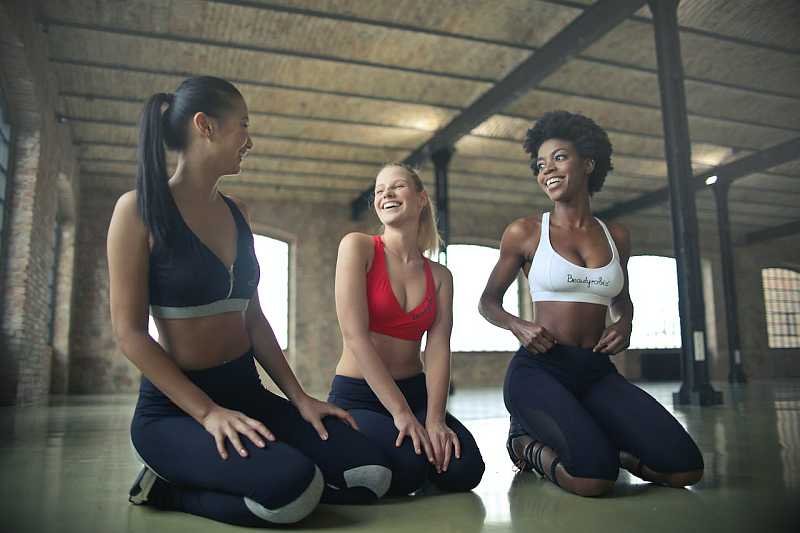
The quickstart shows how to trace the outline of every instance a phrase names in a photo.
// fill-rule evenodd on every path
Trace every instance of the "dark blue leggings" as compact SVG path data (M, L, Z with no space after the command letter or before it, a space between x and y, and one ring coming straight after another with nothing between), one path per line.
M557 345L546 354L533 354L521 347L508 367L504 388L504 398L507 409L529 436L554 450L568 473L574 477L616 480L619 468L619 451L625 451L640 459L641 464L656 472L670 474L704 469L702 455L691 437L671 414L653 398L618 374L607 355L576 347Z
M394 446L399 433L391 415L384 407L365 380L338 375L334 377L328 401L346 409L356 420L362 433L377 445L389 459L392 471L392 483L387 496L405 496L417 490L428 480L441 489L447 491L469 491L478 485L486 468L474 437L457 419L448 413L446 417L446 425L455 432L461 445L461 458L457 459L453 456L446 472L438 473L428 461L425 454L416 455L411 438L405 438L400 447ZM396 381L416 418L425 425L427 410L427 393L425 375L421 373L410 378Z
M264 448L257 447L244 435L239 436L249 455L243 459L226 439L228 460L221 459L212 436L200 424L177 407L146 378L142 378L140 393L131 428L132 444L144 463L169 484L171 508L232 524L251 526L268 526L275 511L296 505L307 505L309 498L319 501L321 490L323 503L366 503L375 500L387 491L391 477L388 459L368 438L336 419L328 417L323 421L330 436L325 442L290 402L263 388L256 370L252 353L247 353L234 361L206 370L184 372L217 403L263 422L278 439ZM309 494L316 482L315 497Z

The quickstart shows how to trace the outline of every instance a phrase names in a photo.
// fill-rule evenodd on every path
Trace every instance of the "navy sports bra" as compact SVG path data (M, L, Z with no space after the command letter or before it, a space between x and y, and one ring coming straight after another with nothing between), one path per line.
M201 317L236 311L246 311L250 299L257 288L260 272L254 249L254 239L250 227L233 201L220 194L230 209L235 222L237 234L236 258L230 269L193 233L182 217L171 195L170 199L176 212L174 232L169 247L161 246L151 251L149 259L149 297L151 314L155 317L174 319Z

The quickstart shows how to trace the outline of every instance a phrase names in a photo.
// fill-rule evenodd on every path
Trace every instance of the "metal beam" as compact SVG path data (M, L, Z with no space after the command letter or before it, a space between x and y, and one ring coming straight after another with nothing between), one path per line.
M800 54L800 49L776 45L759 41L755 41L687 26L678 25L680 32L698 35L722 41L727 42L789 54ZM544 2L556 5L579 9L587 7L585 3L572 0L539 0ZM646 24L649 26L652 24L652 19L645 16L633 15L630 20Z
M681 368L682 384L680 390L672 395L675 404L688 404L711 405L721 403L721 393L712 389L709 382L706 337L705 310L700 267L698 225L694 191L684 178L691 175L689 133L683 77L683 68L677 19L678 0L648 0L654 21L656 53L659 69L659 82L667 166L668 170L673 241L678 276L679 310L681 333Z
M800 220L790 222L772 227L767 228L746 234L737 244L743 246L755 244L759 244L776 239L793 235L800 233Z
M739 333L738 305L737 300L734 253L730 234L729 201L730 180L724 179L717 181L712 188L715 200L717 211L718 232L720 244L720 264L726 322L727 344L729 364L729 373L728 378L731 383L746 383L746 379L741 358L741 345Z
M450 242L449 205L449 191L448 176L449 164L454 151L451 147L446 147L438 150L430 156L434 165L436 200L436 209L438 218L437 223L437 228L442 239L442 248L440 251L440 258L442 258L445 265L447 264L447 247Z
M694 175L688 182L688 186L692 191L696 191L704 186L706 178L716 175L720 179L731 181L771 168L796 159L800 156L800 137L798 137L763 150L729 163L706 170ZM637 211L663 203L669 199L669 187L664 187L628 201L617 204L597 213L598 217L607 220L622 216L631 214Z
M403 161L411 165L418 165L439 149L452 147L462 137L491 116L505 108L558 69L569 60L598 40L646 3L642 0L601 0L587 9L560 32L502 79L407 157ZM352 203L354 218L360 218L372 189L365 189Z

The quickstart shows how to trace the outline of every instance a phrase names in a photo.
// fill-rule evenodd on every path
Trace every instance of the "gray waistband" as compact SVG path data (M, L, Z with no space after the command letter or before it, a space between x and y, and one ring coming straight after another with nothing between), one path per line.
M151 305L150 308L151 313L154 317L170 319L178 319L208 316L230 312L242 312L247 310L249 300L241 298L220 300L211 303L197 306L177 307L159 306Z

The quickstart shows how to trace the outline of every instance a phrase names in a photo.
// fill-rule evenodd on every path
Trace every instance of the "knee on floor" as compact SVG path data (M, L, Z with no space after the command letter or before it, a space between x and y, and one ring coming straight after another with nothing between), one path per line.
M572 478L565 482L561 482L561 487L577 495L585 497L595 497L604 495L611 491L615 483L614 480L587 478Z
M666 482L670 487L679 488L693 485L697 483L702 479L704 471L702 469L693 471L672 473L666 476Z
M702 480L704 469L704 461L699 450L695 446L679 453L666 454L662 456L657 455L642 460L643 465L658 476L660 482L672 487L683 487L692 485Z
M244 502L249 511L263 521L276 524L289 524L297 522L309 515L317 506L321 498L324 487L324 479L320 469L311 463L313 470L311 479L300 492L293 492L291 500L284 504L273 508L269 508L252 499L245 497ZM284 486L281 490L294 490Z
M485 465L479 453L471 454L464 453L460 459L453 458L449 464L447 472L434 477L434 481L437 486L442 489L451 492L465 492L474 489L480 482L483 476L485 469Z
M404 454L402 458L396 457L392 465L392 476L391 491L393 496L402 495L406 495L420 488L426 480L428 474L429 464L425 455L416 455L412 450L409 454Z
M367 464L348 469L343 472L343 477L348 488L362 487L369 490L377 498L383 497L388 491L392 481L392 472L390 468L381 464Z

